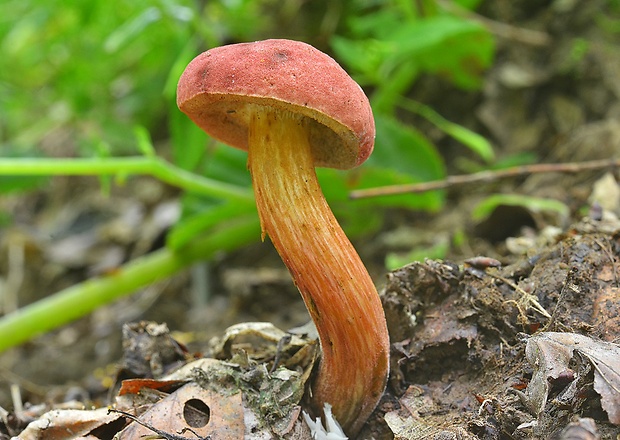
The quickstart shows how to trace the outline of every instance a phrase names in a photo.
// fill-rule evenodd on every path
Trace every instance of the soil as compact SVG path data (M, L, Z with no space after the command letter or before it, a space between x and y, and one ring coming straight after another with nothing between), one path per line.
M617 344L620 338L620 175L612 166L605 169L542 173L449 188L446 208L437 214L390 211L380 232L354 242L380 289L392 342L391 370L386 393L359 439L402 439L615 439L620 437L620 356ZM309 317L289 276L272 247L267 242L225 255L106 307L70 325L0 355L0 407L10 410L0 418L0 439L10 438L52 408L100 408L91 414L98 438L109 438L132 419L127 415L107 413L106 406L115 399L120 408L136 405L136 389L119 389L121 378L156 378L156 384L139 380L131 385L140 390L157 390L158 398L140 396L140 405L170 412L175 404L161 396L202 403L215 415L218 409L229 416L231 429L250 423L244 409L269 421L271 432L287 438L309 438L296 423L301 395L315 360L316 347L301 329L284 341L276 328L287 330L304 324ZM479 13L498 38L497 61L487 74L482 91L460 92L438 77L422 77L410 94L450 120L476 130L492 140L500 159L535 153L541 163L620 158L620 114L618 8L605 0L582 1L486 1ZM161 246L163 237L174 218L178 193L145 177L126 187L114 187L110 196L102 195L98 183L86 178L56 178L41 192L1 201L16 216L18 226L2 232L2 255L8 255L13 243L23 244L20 304L36 300ZM415 262L386 274L384 260L422 235L429 242L450 237L446 258ZM567 211L500 204L485 218L472 217L473 208L488 195L505 193L560 200ZM439 147L452 174L467 169L466 151L423 120L413 120ZM190 378L196 383L249 384L244 401L210 385L195 390L181 387ZM214 417L206 423L195 422L195 435L170 426L169 433L197 438L223 421ZM183 376L165 376L182 364L199 362L206 377L196 377L195 369ZM291 370L290 377L280 378L276 390L270 371L276 359ZM232 324L267 321L276 327L249 326L226 331ZM134 423L129 439L154 433ZM25 409L17 418L15 402L23 402ZM11 267L7 259L1 269L8 275ZM235 372L225 368L232 363L241 366Z

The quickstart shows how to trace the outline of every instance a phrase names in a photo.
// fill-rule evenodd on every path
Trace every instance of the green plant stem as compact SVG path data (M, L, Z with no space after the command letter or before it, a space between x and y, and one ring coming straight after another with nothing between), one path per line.
M0 175L28 175L32 176L67 175L118 175L122 176L136 174L149 175L169 184L185 190L215 197L238 201L253 201L253 195L251 190L198 175L179 168L160 158L141 156L137 157L105 158L70 158L66 159L46 158L0 158Z
M113 273L78 284L31 304L0 318L0 352L29 340L38 335L84 316L99 307L148 285L161 280L188 267L197 261L210 258L217 252L235 249L256 240L261 232L257 216L252 216L231 224L224 229L212 232L190 243L181 250L175 251L165 248L146 255L130 262Z

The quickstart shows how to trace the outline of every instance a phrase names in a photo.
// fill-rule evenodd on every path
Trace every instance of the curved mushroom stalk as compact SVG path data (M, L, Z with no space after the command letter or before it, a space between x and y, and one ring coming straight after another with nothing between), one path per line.
M314 411L321 415L324 403L331 403L335 417L349 435L355 435L375 408L385 388L389 361L389 339L381 302L373 282L355 250L338 223L324 198L314 170L315 163L304 118L287 111L275 110L260 106L252 106L248 130L248 166L251 173L263 233L268 235L288 268L300 292L319 333L322 354L318 374L311 388L311 401Z
M331 57L302 42L277 39L231 45L212 49L196 57L187 67L179 80L176 97L179 108L207 133L228 144L249 151L248 165L251 172L264 235L268 234L294 278L319 333L322 355L316 380L312 385L310 399L316 413L322 414L324 403L331 404L336 418L352 437L358 432L380 399L388 376L389 341L385 319L377 291L359 257L337 222L323 197L313 166L347 169L360 165L373 150L375 130L371 107L362 89Z

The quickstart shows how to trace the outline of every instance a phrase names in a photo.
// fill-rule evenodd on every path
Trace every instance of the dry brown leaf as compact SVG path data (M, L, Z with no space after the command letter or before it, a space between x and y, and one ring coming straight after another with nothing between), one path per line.
M143 379L140 378L136 379L127 379L122 381L118 394L120 396L127 394L136 394L145 388L167 392L169 392L171 388L175 388L179 386L184 382L180 381L170 381L150 379Z
M425 393L422 389L415 386L410 386L399 400L401 409L387 412L383 418L394 435L394 440L416 440L449 439L472 440L476 438L461 427L453 425L447 422L440 409L429 395Z
M90 432L104 425L116 420L121 416L113 413L108 414L108 408L101 408L94 410L52 410L44 414L36 420L30 423L19 435L18 440L73 440L81 438L88 438Z
M569 369L569 363L575 352L579 353L590 362L594 370L594 388L601 398L601 405L606 412L611 423L620 425L620 346L609 342L599 341L579 334L571 333L544 332L531 337L527 342L526 351L527 359L534 368L534 373L531 381L526 391L526 397L532 411L538 414L542 412L546 404L549 392L549 379L557 379Z
M182 435L192 439L195 435L213 440L228 440L243 439L245 430L242 396L240 392L228 395L205 389L194 383L189 383L151 407L148 411L138 417L140 421L161 431L175 435ZM143 440L146 436L155 435L152 430L140 424L133 422L119 434L119 440ZM194 434L188 430L192 430Z
M272 355L277 348L277 344L285 338L291 338L286 345L300 349L308 343L298 336L290 334L281 330L269 322L246 322L231 326L227 329L222 337L215 340L212 349L214 358L225 358L229 354L231 346L238 345L243 346L247 352L262 356Z
M590 418L579 418L568 424L561 432L559 440L601 440L597 430L595 421Z

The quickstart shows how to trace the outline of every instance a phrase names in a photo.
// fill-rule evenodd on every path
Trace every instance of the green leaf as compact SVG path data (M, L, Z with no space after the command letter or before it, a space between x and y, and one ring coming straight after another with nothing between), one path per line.
M417 77L419 72L419 65L412 60L404 62L397 67L391 76L389 81L382 82L380 87L376 88L370 99L372 107L376 114L393 115L396 104L411 86Z
M440 129L470 149L488 163L493 162L495 155L491 143L484 137L460 125L447 120L442 116L431 108L423 104L403 97L399 102L402 107L414 113L421 115Z
M377 114L375 118L377 132L374 151L367 162L369 165L392 169L403 173L409 176L412 182L428 181L441 179L445 177L445 172L443 160L435 148L419 131L392 118Z
M121 47L126 45L144 30L149 25L160 20L162 15L160 10L156 7L152 6L142 11L134 18L126 22L113 31L108 37L104 43L105 50L110 53L116 53Z
M206 148L208 136L177 108L175 104L170 113L169 120L171 139L170 143L172 150L172 162L181 168L191 171L195 171L206 155Z
M440 75L462 88L469 89L480 86L483 71L491 62L494 52L494 40L486 28L476 22L451 15L437 15L414 19L405 19L395 14L380 12L376 15L362 16L352 20L350 26L358 35L358 39L353 39L336 36L332 37L331 43L338 58L351 68L355 78L361 80L362 84L375 84L380 88L389 86L395 73L403 63L413 63L417 66L412 72L420 70Z
M164 96L168 98L170 101L175 103L171 111L174 112L180 113L180 111L176 106L176 101L177 85L180 77L188 64L199 52L200 45L197 38L192 38L184 45L172 64L167 76L163 91Z
M404 61L414 59L424 70L441 75L462 88L471 89L479 86L482 78L482 71L490 64L494 51L494 42L488 31L477 23L452 16L445 15L432 17L423 20L406 23L393 33L390 40L394 48L394 53L384 61L384 75L389 75L394 66L398 65Z
M474 10L481 4L482 0L452 0L453 2L459 6L469 10Z
M486 198L476 206L472 212L472 220L479 221L486 219L499 205L520 206L534 213L546 211L558 213L562 218L567 218L569 214L569 209L567 205L557 200L553 199L540 198L518 194L497 194Z
M183 219L180 223L176 224L167 236L166 243L168 247L174 250L179 250L198 237L206 233L212 228L218 225L227 223L230 219L234 219L238 220L243 217L257 217L255 204L233 203L226 203L205 208L205 210L196 214Z
M203 172L207 177L235 184L239 186L251 187L251 179L250 174L247 168L247 161L248 155L245 151L217 142L212 147L207 150L207 154L205 158L205 166Z
M379 73L382 65L386 57L390 52L389 45L385 42L373 39L359 40L352 40L335 35L331 40L331 44L339 60L346 65L350 67L351 73L354 79L361 84L375 84L380 82L382 77Z

